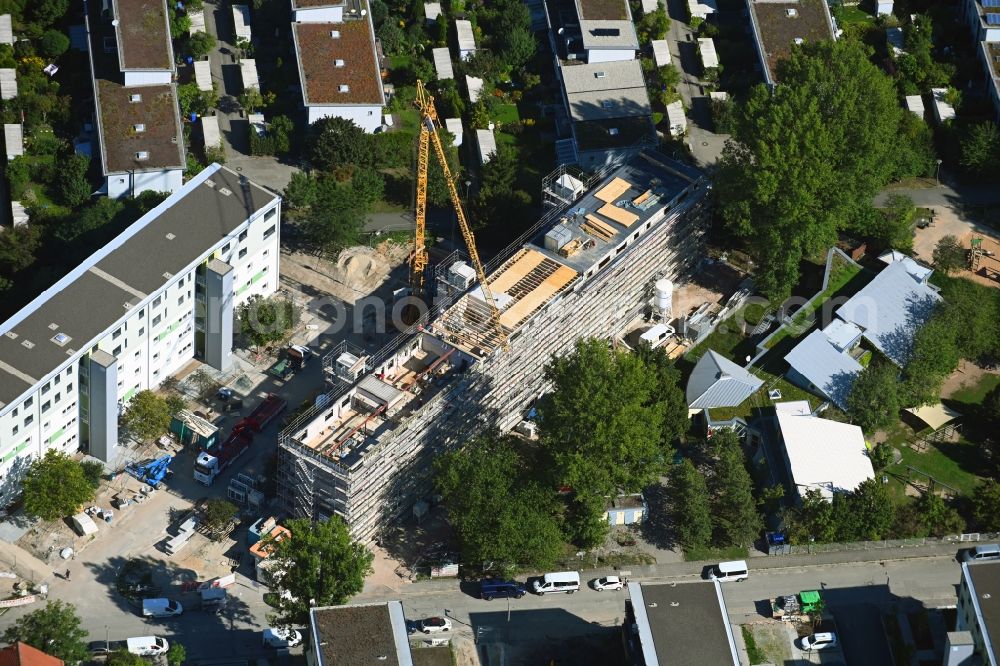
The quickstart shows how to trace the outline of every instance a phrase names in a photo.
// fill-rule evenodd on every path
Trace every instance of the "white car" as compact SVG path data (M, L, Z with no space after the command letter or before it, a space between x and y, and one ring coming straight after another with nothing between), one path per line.
M262 641L264 646L276 648L288 648L298 646L302 641L302 636L300 632L294 629L278 628L264 628L262 636Z
M613 591L623 589L624 583L619 576L607 576L593 580L591 584L594 590L599 591Z
M828 632L814 634L801 638L799 642L799 647L804 651L814 651L838 647L838 640L836 634Z
M449 632L452 628L452 624L449 619L442 617L432 617L421 620L418 625L418 630L426 634Z

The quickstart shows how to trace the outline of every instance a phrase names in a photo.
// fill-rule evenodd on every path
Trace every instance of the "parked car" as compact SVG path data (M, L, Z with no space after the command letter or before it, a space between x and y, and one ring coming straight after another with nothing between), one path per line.
M748 568L746 561L735 561L721 562L710 569L708 577L713 580L717 580L720 582L741 582L745 580L749 577Z
M426 634L447 632L451 630L452 624L449 619L442 617L432 617L421 620L418 625L418 630Z
M1000 558L1000 545L996 544L983 544L967 550L963 554L963 559L967 562L975 562L991 560Z
M105 641L93 641L88 644L88 649L91 655L96 658L105 657L112 652L124 649L127 649L125 641Z
M142 615L146 617L161 618L180 616L183 612L183 607L179 602L165 598L153 598L151 599L144 599L142 603Z
M505 598L509 597L520 598L524 596L527 592L526 588L516 581L509 581L494 579L485 579L481 581L481 598L488 601L494 598Z
M623 589L624 583L620 577L616 576L608 576L596 579L591 582L593 589L597 591L611 591Z
M262 633L262 641L264 646L276 648L288 648L298 646L302 641L302 636L300 632L294 629L278 628L269 628L264 629Z
M836 634L831 632L825 632L821 633L817 633L804 637L799 640L799 647L804 651L814 651L833 648L837 647L838 641Z
M227 402L235 396L235 392L233 389L226 387L222 387L217 391L216 397L223 402Z

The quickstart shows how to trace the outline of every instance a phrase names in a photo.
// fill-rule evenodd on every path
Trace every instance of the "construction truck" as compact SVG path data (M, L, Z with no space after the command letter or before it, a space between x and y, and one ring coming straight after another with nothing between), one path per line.
M159 484L169 472L169 467L173 459L172 455L165 455L154 460L143 463L131 463L126 466L126 472L142 482L153 488L157 488Z
M256 407L250 415L242 421L247 424L256 432L260 432L285 409L287 405L286 401L273 394L269 394L261 404Z
M809 622L812 618L822 615L824 605L819 591L815 590L808 591L802 591L798 594L784 595L778 597L772 601L772 618L787 621Z
M254 436L252 426L246 419L236 424L229 436L214 452L202 451L198 455L194 468L194 476L195 480L207 486L211 485L217 476L252 445Z

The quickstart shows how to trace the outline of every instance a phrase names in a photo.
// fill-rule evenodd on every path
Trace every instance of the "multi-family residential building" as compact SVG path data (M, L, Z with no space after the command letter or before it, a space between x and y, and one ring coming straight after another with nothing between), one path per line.
M565 118L558 118L557 129L564 138L556 142L557 161L562 164L578 164L588 170L623 161L643 148L655 145L656 136L651 107L640 62L637 58L639 45L628 2L624 0L546 0L546 11L551 45L555 58L555 68L562 84Z
M986 85L986 91L994 109L995 119L1000 123L1000 0L964 0L961 4L961 14L970 26L973 38L977 44L976 51L981 64Z
M765 83L772 88L778 83L777 66L778 61L789 56L794 45L818 41L835 39L834 23L826 0L746 0L754 38L754 44Z
M20 476L30 460L52 449L71 453L81 449L106 462L117 458L119 412L138 391L155 387L195 357L222 371L230 367L234 309L254 295L272 294L278 286L280 198L225 167L214 165L206 169L0 326L0 500L8 501L18 493Z
M373 132L382 125L382 111L386 103L371 16L365 0L344 0L332 2L328 0L292 0L294 21L292 28L304 103L310 124L325 117L339 117L351 120L367 132Z
M489 426L505 431L517 425L533 402L547 389L542 368L552 354L566 354L580 337L610 338L651 305L654 283L660 278L681 279L695 268L703 255L708 185L701 173L656 153L642 152L617 169L607 169L579 187L561 191L555 207L525 237L487 265L489 285L498 308L503 337L492 324L482 287L474 287L475 273L464 261L443 266L438 293L449 297L435 305L435 314L375 355L367 357L347 349L334 351L324 361L325 372L337 385L308 412L282 432L278 478L279 496L293 516L344 517L356 539L371 540L386 523L404 514L431 493L431 462L436 454L464 443L477 429ZM549 192L572 179L559 172L546 180Z
M349 666L369 664L389 664L395 666L447 666L453 663L452 651L448 646L428 647L411 647L407 621L400 601L385 602L316 608L310 609L310 627L311 639L305 652L306 666Z
M714 666L737 665L741 663L727 609L719 581L670 583L629 583L629 598L626 602L625 619L622 628L627 662L636 666L670 666L674 664L710 664Z
M983 561L974 563L966 562L962 564L961 583L959 589L957 609L956 631L971 634L971 641L963 640L958 636L948 635L949 645L948 656L954 651L969 658L968 652L974 652L979 661L945 661L946 665L956 664L980 663L992 666L998 664L998 650L993 640L994 625L1000 617L1000 561ZM959 646L957 650L953 647L957 642Z
M175 71L166 0L111 0L104 3L90 1L85 17L95 104L96 150L105 182L102 190L110 197L135 196L144 191L175 192L181 187L186 163L183 133L174 80Z

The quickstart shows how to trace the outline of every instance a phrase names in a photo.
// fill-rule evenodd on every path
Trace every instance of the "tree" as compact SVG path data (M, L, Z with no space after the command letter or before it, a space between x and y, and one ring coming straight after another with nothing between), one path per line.
M0 234L0 273L12 275L26 268L35 262L35 253L41 245L41 231L35 224L8 229Z
M933 252L933 261L935 266L946 273L950 273L967 266L967 251L955 235L946 235L938 241Z
M238 314L241 334L255 347L260 348L272 343L282 340L287 332L294 327L298 319L298 312L294 305L291 301L280 299L273 297L265 298L255 294L245 303L239 307Z
M971 125L962 134L960 140L960 165L971 172L978 172L983 175L987 172L994 172L1000 163L1000 131L994 122L984 122Z
M721 215L730 231L748 240L756 257L758 286L771 300L782 300L798 281L800 259L818 254L837 240L837 231L848 227L856 212L870 208L873 196L895 175L901 111L892 80L870 62L868 51L859 40L809 41L777 65L781 84L772 92L762 85L752 90L746 102L737 107L733 136L724 149L716 184Z
M253 113L264 106L264 99L259 89L253 87L245 89L240 95L238 99L239 105L249 113Z
M853 423L859 426L868 434L889 426L897 419L900 408L898 391L899 381L899 369L890 362L873 361L859 373L847 398L847 412Z
M350 532L343 520L336 516L327 520L314 522L308 519L292 519L287 525L292 537L278 540L265 538L265 547L270 549L273 566L271 573L274 586L279 592L276 612L268 619L283 627L309 623L310 608L348 603L350 597L362 591L365 577L372 572L373 554L362 545L351 540Z
M884 211L875 214L880 218L871 227L870 234L880 249L895 249L903 251L911 251L913 243L912 223L917 209L910 197L892 192L888 197Z
M981 413L983 421L989 423L1000 423L1000 384L986 394L981 404Z
M939 537L948 535L961 534L964 530L965 524L961 517L955 509L947 505L942 497L932 492L926 492L915 501L916 509L930 536Z
M516 70L527 64L535 55L537 48L537 41L529 28L519 26L514 28L503 36L502 57L509 67Z
M78 207L90 198L92 189L86 177L90 162L88 158L78 154L74 154L61 162L57 177L57 187L60 197L65 204L71 207Z
M186 660L186 650L183 645L175 641L171 643L167 653L167 661L170 666L179 666Z
M69 0L34 0L30 3L33 8L33 14L36 22L44 27L51 25L64 16L68 10L70 4Z
M215 94L211 91L203 91L198 88L197 83L186 83L177 86L177 97L180 110L182 115L186 117L193 113L202 116L206 114L210 108L215 105Z
M106 197L98 197L76 215L59 224L54 233L56 237L66 243L72 243L82 236L102 228L114 228L114 220L125 211L125 204L115 199Z
M187 52L196 60L200 59L208 55L215 48L217 43L214 36L202 31L198 31L193 33L185 40L184 45Z
M636 355L657 378L658 384L656 399L663 411L664 416L661 433L661 446L672 447L674 443L689 427L689 420L687 402L684 390L681 387L681 373L673 361L669 358L664 347L653 348L642 343L635 351Z
M336 252L343 248L357 244L364 224L367 207L357 192L349 187L341 186L331 177L324 177L319 181L316 199L310 210L302 219L302 225L307 241L318 249L328 252Z
M554 493L530 476L531 469L518 452L519 446L516 439L489 433L472 439L463 449L443 455L435 462L436 485L448 510L449 520L460 542L463 562L503 571L506 576L521 568L541 570L550 568L562 552L563 541L557 520Z
M168 430L171 419L171 410L166 400L149 390L144 390L137 393L130 401L121 420L122 427L138 440L143 441L151 440L159 436Z
M945 379L957 366L962 356L958 343L958 326L963 325L950 321L943 313L947 311L943 305L938 304L931 316L915 333L909 358L904 368L904 381L900 388L902 401L907 405L914 406L936 402L939 398L941 385Z
M815 541L820 543L831 542L836 539L837 527L834 517L832 503L824 498L820 491L815 489L808 489L803 496L799 506L786 511L785 519L786 531L790 541L797 544L802 544Z
M84 475L92 489L96 491L99 487L104 473L104 464L95 460L87 460L80 463L81 468Z
M208 499L203 509L202 513L206 526L213 535L221 536L224 530L230 526L239 512L239 508L234 504L226 500L219 498Z
M716 543L721 546L750 546L762 528L762 521L756 507L753 494L753 483L745 464L738 436L732 429L724 428L714 434L710 443L716 454L711 482L713 500L712 505Z
M86 644L87 632L81 628L81 621L72 605L58 600L47 601L44 607L29 613L19 618L4 631L3 640L8 643L23 642L66 662L77 662L88 658L90 654Z
M76 513L81 505L94 500L94 489L80 465L65 454L54 450L48 450L43 458L34 460L27 472L23 485L24 509L30 515L49 521Z
M873 467L874 471L880 472L894 462L895 448L887 442L881 442L869 450L868 454Z
M66 52L70 45L70 40L63 32L56 30L46 30L39 40L39 47L42 54L48 58L53 60L58 58Z
M400 27L395 23L391 21L386 21L377 29L377 35L383 47L385 54L390 56L402 53L406 44L406 40L405 35Z
M669 493L672 520L679 544L687 550L704 547L710 544L712 537L712 524L708 490L704 477L689 459L685 458L680 464L674 466L670 472Z
M357 169L354 173L351 179L351 188L357 196L364 204L366 208L369 208L384 197L385 179L381 173L374 169L365 167Z
M169 25L171 38L176 40L190 32L192 23L189 15L178 8L171 8L169 16Z
M835 494L833 502L833 510L839 541L849 541L878 540L885 537L894 523L895 513L894 505L885 486L875 479L866 479L853 492L846 494Z
M317 192L317 180L309 174L301 171L296 171L292 176L285 190L284 197L291 209L296 209L307 208L313 204L316 198Z
M971 514L976 528L981 531L994 532L1000 531L1000 483L992 479L986 479L981 481L974 491L971 500L972 507Z
M312 124L309 157L314 167L324 171L330 171L339 166L359 166L372 164L373 153L369 136L351 120L337 117L322 118Z

